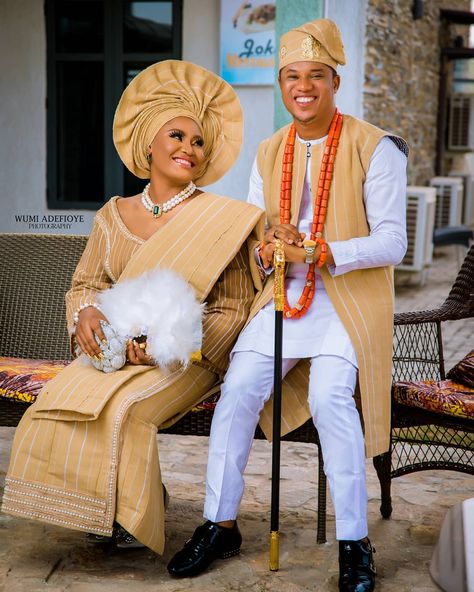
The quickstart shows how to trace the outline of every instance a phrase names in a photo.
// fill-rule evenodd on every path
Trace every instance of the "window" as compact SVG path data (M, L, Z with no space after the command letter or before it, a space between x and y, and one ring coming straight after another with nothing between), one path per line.
M182 0L46 0L47 52L47 184L48 206L52 208L96 209L112 195L130 195L141 191L144 183L126 170L116 153L112 138L112 125L115 109L124 88L137 73L151 64L164 59L181 59Z
M453 85L452 89L454 93L474 94L474 59L453 59Z

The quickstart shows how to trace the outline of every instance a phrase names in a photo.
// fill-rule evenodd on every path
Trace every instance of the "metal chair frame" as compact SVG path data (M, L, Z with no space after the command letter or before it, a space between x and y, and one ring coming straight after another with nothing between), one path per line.
M474 421L410 407L392 402L390 451L374 458L373 462L381 485L381 515L388 519L392 513L391 482L396 477L418 471L431 469L460 471L474 475ZM443 349L442 326L443 322L474 318L474 244L468 252L447 298L440 307L432 310L396 314L393 365L393 381L445 380L445 370Z

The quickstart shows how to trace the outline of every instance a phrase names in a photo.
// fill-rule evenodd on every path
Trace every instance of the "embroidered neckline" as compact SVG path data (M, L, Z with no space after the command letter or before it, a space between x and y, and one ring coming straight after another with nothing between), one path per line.
M121 196L115 196L110 199L111 207L112 214L114 219L122 233L128 239L141 245L145 243L146 241L132 233L127 227L123 221L118 210L117 201Z
M130 240L139 244L142 245L150 239L143 239L132 233L128 228L121 217L117 205L118 200L122 196L115 196L110 199L112 215L123 235ZM200 190L203 192L192 199L198 199L202 195L204 195L208 192ZM166 223L167 224L172 222L173 218ZM158 228L155 232L159 231Z

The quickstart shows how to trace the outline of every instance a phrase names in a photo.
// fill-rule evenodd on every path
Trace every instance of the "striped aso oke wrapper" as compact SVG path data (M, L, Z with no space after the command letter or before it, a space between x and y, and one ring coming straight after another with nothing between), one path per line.
M193 286L198 300L208 302L203 328L202 362L164 372L159 367L127 365L116 373L104 374L78 358L46 385L35 403L26 412L16 431L2 505L3 512L88 532L110 535L114 518L140 541L158 553L164 550L164 512L156 434L158 427L172 424L211 392L226 370L230 350L247 317L255 292L249 269L248 251L258 244L263 227L262 211L245 203L204 192L192 201L146 242L129 233L121 221L113 199L98 212L94 228L76 273L74 285L67 298L68 325L72 328L73 312L82 301L91 302L95 291L104 289L113 282L136 277L151 267L172 268ZM256 282L260 281L256 266L251 272Z
M84 306L94 304L98 293L121 281L135 278L158 267L174 271L192 286L199 302L206 302L203 324L202 360L164 370L157 366L127 364L119 371L107 374L95 369L82 355L44 386L35 404L28 408L16 430L2 503L3 512L87 532L111 536L114 520L154 552L164 552L164 505L156 434L159 427L168 426L209 395L219 383L227 367L231 349L247 317L256 292L263 286L253 257L248 258L263 237L264 212L250 204L204 192L193 197L146 241L130 232L122 220L114 197L97 213L89 240L73 277L73 286L66 296L67 322L74 348L74 313ZM206 161L197 181L204 185L220 178L233 163L239 151L242 132L242 116L239 101L233 89L213 73L191 63L172 61L155 64L137 76L123 93L114 121L114 142L125 165L138 177L148 178L147 146L163 124L182 114L200 123L204 138Z

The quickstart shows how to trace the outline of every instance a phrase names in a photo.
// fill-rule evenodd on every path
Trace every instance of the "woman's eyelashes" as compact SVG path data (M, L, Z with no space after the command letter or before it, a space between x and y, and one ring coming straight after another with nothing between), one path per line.
M178 140L182 142L185 134L182 131L178 130L172 130L169 132L169 136ZM204 141L202 137L198 136L194 138L193 138L191 143L193 144L191 145L196 145L199 147L203 147L204 143Z
M178 130L172 130L168 133L171 138L175 138L181 141L182 141L184 136L183 132L182 132Z

